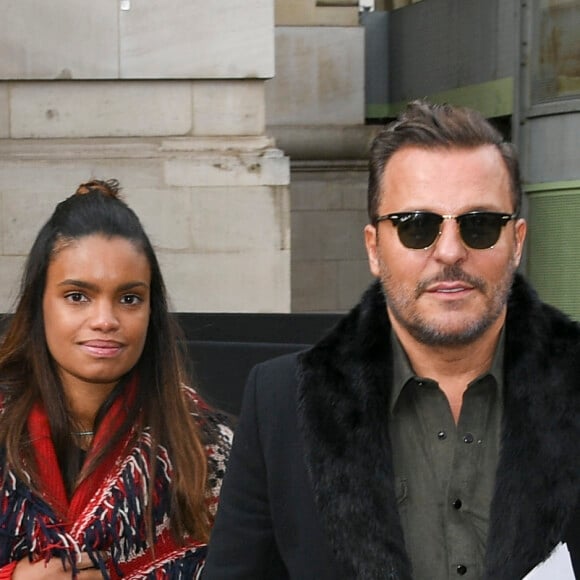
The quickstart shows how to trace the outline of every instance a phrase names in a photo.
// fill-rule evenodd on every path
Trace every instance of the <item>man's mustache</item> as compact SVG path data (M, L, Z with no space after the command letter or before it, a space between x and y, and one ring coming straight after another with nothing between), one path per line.
M416 298L417 298L424 293L434 284L442 282L463 282L482 292L486 292L487 286L485 280L468 274L462 270L460 266L454 265L447 267L438 274L428 279L421 281L417 286L415 293Z

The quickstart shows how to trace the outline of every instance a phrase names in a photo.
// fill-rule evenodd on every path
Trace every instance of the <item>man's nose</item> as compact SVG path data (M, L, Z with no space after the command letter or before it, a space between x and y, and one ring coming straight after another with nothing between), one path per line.
M445 219L441 224L440 229L440 233L434 245L433 256L438 260L446 264L454 264L465 259L467 255L468 249L462 239L460 231L459 225L455 219Z

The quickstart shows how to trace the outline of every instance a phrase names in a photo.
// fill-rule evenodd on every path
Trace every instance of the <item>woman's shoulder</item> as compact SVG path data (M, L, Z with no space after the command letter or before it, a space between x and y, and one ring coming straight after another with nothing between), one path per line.
M201 437L206 450L208 465L208 483L207 498L212 514L216 513L218 500L229 457L233 439L233 425L229 417L208 405L195 389L189 386L182 385L182 389L190 404L190 412L195 419L201 432Z
M232 417L210 406L196 390L190 386L182 385L182 390L189 404L190 412L195 419L202 433L202 438L210 455L219 454L227 459L233 438L233 421Z

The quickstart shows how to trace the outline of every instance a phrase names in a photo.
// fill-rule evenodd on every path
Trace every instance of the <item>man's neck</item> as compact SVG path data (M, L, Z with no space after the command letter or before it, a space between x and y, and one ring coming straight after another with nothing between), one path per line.
M456 423L460 413L463 395L469 384L491 368L505 318L504 316L498 319L481 337L467 344L452 346L439 346L429 345L418 341L391 316L393 329L405 352L416 375L436 381L448 399Z

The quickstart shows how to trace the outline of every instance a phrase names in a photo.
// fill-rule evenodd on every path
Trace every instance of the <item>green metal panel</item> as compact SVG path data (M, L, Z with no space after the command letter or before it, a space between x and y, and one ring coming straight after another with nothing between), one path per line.
M543 300L560 308L579 321L580 318L580 181L535 184L526 188L529 199L528 262L527 273Z
M509 77L491 81L426 95L418 95L412 98L428 98L431 102L441 103L446 102L458 106L464 106L476 109L486 116L490 118L510 115L513 111L513 77ZM392 118L405 108L407 102L402 102L379 104L368 104L366 108L366 115L367 119L380 118Z

